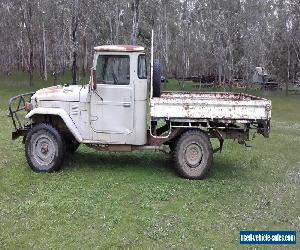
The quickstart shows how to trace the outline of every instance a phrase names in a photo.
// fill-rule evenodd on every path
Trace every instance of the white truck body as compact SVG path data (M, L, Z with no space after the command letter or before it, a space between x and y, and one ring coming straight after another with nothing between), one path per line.
M42 116L49 115L61 117L67 128L79 143L94 144L107 144L146 145L149 141L149 135L157 136L152 134L151 126L161 119L170 125L170 130L173 122L182 123L175 126L191 127L191 122L196 122L196 126L208 128L223 128L228 125L243 124L249 127L253 125L264 129L261 133L267 136L269 129L269 125L271 117L271 101L259 97L238 93L201 93L179 92L163 92L160 97L149 97L149 89L147 78L139 76L139 57L145 55L143 47L126 45L116 46L96 46L93 63L93 69L98 72L102 64L98 66L100 57L122 58L128 60L128 75L123 79L127 84L116 84L111 76L105 83L97 82L94 90L91 86L93 80L92 76L89 84L84 86L73 85L61 86L55 86L39 90L32 95L31 100L33 108L25 117L31 119L33 123ZM147 126L147 117L150 112L151 119Z

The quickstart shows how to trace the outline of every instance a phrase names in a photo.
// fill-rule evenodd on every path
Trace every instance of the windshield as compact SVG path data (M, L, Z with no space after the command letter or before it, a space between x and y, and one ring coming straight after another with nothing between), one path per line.
M96 76L97 84L106 84L125 85L129 85L130 81L130 61L129 56L123 55L99 55L97 61L96 72Z

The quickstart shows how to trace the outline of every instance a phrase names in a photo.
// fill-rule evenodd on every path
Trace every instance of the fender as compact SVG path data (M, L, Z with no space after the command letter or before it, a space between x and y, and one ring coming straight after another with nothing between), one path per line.
M52 115L59 116L65 123L65 124L69 130L79 143L80 143L83 141L82 137L74 123L66 111L62 109L56 108L43 108L39 107L41 108L36 108L30 111L25 117L25 118L29 119L35 115L41 115L39 114L46 115Z

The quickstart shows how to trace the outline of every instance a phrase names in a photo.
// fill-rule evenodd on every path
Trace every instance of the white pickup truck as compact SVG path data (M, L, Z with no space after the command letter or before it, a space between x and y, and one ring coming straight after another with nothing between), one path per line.
M269 135L271 115L271 101L259 97L238 93L201 93L179 92L160 92L160 66L158 61L154 59L151 70L150 92L147 77L147 69L144 48L140 46L122 45L96 46L89 85L82 86L76 85L54 86L11 98L9 108L9 112L16 130L12 134L13 139L23 136L25 144L25 153L28 163L33 170L39 172L50 172L60 170L66 152L75 152L79 145L83 144L101 151L125 152L129 151L150 149L167 151L173 156L177 170L182 177L190 179L201 179L207 176L213 164L213 149L209 138L218 138L220 142L220 147L214 151L221 150L224 139L236 139L240 144L244 144L249 138L249 129L254 129L265 137ZM21 121L20 110L25 110L28 122L25 126ZM165 150L168 145L170 150Z

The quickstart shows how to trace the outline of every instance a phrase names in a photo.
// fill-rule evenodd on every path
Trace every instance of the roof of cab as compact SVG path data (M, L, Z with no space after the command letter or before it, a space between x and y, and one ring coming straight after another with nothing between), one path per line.
M104 46L100 46L94 47L95 52L96 51L103 51L120 52L138 52L146 50L143 48L145 47L134 45L102 45Z

